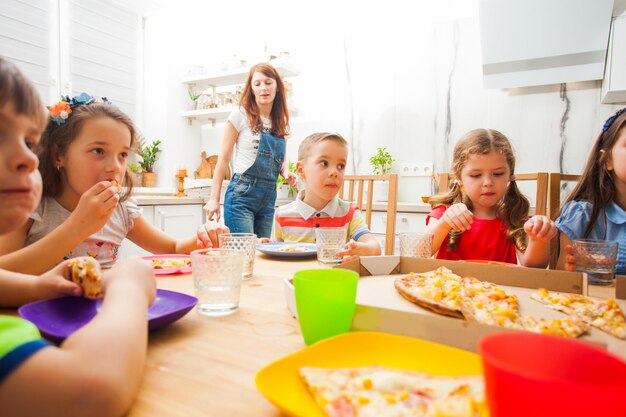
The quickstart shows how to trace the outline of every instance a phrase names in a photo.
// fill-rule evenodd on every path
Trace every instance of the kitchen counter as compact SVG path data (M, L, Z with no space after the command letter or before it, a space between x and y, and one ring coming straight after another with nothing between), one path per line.
M188 197L179 197L164 195L136 195L132 197L135 198L140 206L147 205L171 205L194 204L205 204L207 200L206 198Z

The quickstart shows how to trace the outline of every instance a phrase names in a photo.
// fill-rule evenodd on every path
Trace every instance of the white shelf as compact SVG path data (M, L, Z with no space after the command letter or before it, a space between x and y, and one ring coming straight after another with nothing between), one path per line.
M184 111L181 114L181 116L188 119L190 123L195 119L206 119L214 123L220 121L225 121L236 106L232 106L228 107L196 110ZM295 116L297 113L297 109L289 106L289 112L290 116Z
M183 78L182 82L190 85L201 84L215 87L245 83L247 77L249 73L249 70L241 68L243 69L232 71L225 71L217 73L196 75ZM275 67L279 73L283 77L295 76L299 75L299 71L287 66L280 66Z

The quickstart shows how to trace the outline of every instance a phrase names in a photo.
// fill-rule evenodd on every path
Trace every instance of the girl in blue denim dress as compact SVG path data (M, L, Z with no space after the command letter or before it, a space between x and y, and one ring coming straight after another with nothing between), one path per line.
M623 108L607 120L592 149L586 166L580 180L564 204L557 225L560 232L560 253L556 268L573 270L572 241L579 239L590 239L615 241L619 243L615 274L626 274L626 108Z
M232 233L254 233L259 237L270 237L273 219L276 196L276 182L279 174L283 175L287 183L294 185L297 177L289 171L285 158L285 138L289 133L289 115L287 107L285 89L282 79L274 67L264 62L251 67L243 92L239 107L232 112L228 119L220 153L213 177L214 181L210 199L204 207L208 220L220 219L220 198L221 186L234 148L236 150L234 161L234 174L226 191L224 205L224 221Z

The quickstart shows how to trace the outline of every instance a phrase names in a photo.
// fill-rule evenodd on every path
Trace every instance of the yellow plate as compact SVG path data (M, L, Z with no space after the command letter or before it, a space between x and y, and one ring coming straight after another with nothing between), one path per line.
M326 339L276 361L262 369L256 374L256 386L271 402L288 415L302 417L325 417L324 413L318 406L301 381L298 372L299 368L305 366L328 367L350 367L372 365L378 365L413 370L418 370L437 375L482 375L482 367L479 355L455 348L424 340L376 332L354 332Z

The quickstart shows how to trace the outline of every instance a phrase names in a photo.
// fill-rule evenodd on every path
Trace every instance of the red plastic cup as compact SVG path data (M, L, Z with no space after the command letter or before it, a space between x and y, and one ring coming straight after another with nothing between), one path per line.
M482 356L486 386L486 393L490 411L490 417L595 416L612 417L626 417L626 362L598 347L578 341L561 337L522 332L498 333L483 338L479 343L478 350Z

